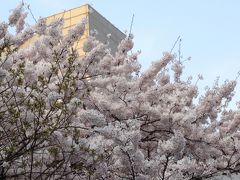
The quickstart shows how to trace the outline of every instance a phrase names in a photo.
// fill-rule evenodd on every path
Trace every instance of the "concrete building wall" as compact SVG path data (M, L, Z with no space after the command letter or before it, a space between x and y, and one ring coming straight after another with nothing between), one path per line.
M89 7L89 27L90 31L92 30L96 30L97 32L95 36L100 42L104 43L108 43L112 53L115 53L118 45L121 41L123 39L126 37L124 33L123 33L118 29L111 23L94 9L90 6ZM106 37L111 34L110 38Z

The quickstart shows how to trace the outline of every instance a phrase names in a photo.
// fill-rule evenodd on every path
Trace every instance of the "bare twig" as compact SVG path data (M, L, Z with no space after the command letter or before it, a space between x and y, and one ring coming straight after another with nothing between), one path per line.
M32 17L37 24L37 21L33 13L32 12L31 7L30 9L30 5L27 5L27 9L28 9Z
M133 14L130 26L129 35L131 34L134 20L134 16L136 15Z
M170 51L171 54L176 45L179 40L180 40L181 36L179 35L174 44Z
M182 39L180 37L179 41L179 45L178 54L179 58L178 56L179 62L180 64L181 60L181 45Z

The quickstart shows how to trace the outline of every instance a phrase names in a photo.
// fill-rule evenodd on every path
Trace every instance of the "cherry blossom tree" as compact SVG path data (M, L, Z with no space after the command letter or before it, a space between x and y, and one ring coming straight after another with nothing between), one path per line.
M94 37L90 37L83 46L86 56L80 57L73 45L84 33L86 20L69 31L68 36L63 36L62 31L63 20L59 19L47 25L45 19L39 19L35 25L25 27L25 19L27 15L22 4L12 11L7 22L0 22L0 179L84 179L93 180L97 179L166 180L196 180L207 179L221 175L237 174L240 170L240 134L239 130L240 118L240 111L227 108L234 94L236 81L225 81L221 86L216 82L213 87L206 90L205 94L199 97L197 84L190 79L182 79L183 64L175 54L167 52L147 70L140 74L141 67L138 61L139 52L133 53L133 37L130 33L119 45L116 53L112 55L107 45L99 43ZM22 46L34 36L38 36L36 40L27 47Z

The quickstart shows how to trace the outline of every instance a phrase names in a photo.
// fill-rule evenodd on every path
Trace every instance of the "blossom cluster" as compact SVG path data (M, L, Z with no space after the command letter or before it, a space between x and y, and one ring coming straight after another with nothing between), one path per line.
M164 53L161 59L153 63L151 67L140 75L141 67L138 61L138 56L141 52L132 53L134 36L130 35L119 44L117 51L113 56L106 44L102 44L93 37L89 38L84 45L85 56L80 57L76 49L72 47L75 42L84 35L86 20L69 31L68 36L63 36L62 32L63 20L57 20L49 24L42 18L32 27L24 27L26 14L22 5L16 8L9 17L8 22L0 22L0 179L119 179L146 180L150 179L159 180L194 180L206 179L224 174L228 175L240 172L240 130L240 114L239 109L230 111L227 107L233 96L236 81L227 81L222 85L216 84L211 88L207 89L204 95L198 98L198 89L196 84L182 78L183 66L182 62L177 61L175 55L171 53ZM11 27L16 27L16 32L11 33ZM32 37L35 41L26 46ZM169 65L173 71L168 71Z

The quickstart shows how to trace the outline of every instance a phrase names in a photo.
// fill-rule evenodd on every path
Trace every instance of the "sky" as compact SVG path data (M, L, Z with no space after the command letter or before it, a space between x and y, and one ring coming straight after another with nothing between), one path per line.
M55 0L28 0L24 2L29 3L35 18L44 17L72 8L88 3L101 14L118 28L123 31L130 29L131 20L133 13L135 16L132 31L134 35L134 41L135 45L134 50L141 50L141 54L139 58L143 68L144 69L148 68L152 62L161 58L163 52L168 51L172 48L174 43L179 35L182 37L181 49L183 59L191 56L191 60L184 63L185 68L184 78L192 74L196 81L198 74L202 74L205 80L198 82L201 95L206 85L212 86L216 77L220 76L220 83L227 79L232 80L236 78L237 74L240 70L240 10L240 0L147 0ZM14 8L21 0L10 0L0 4L0 21L6 20L10 10ZM240 85L236 87L236 96L233 101L240 101ZM240 78L237 83L240 84ZM174 52L177 52L177 47Z

